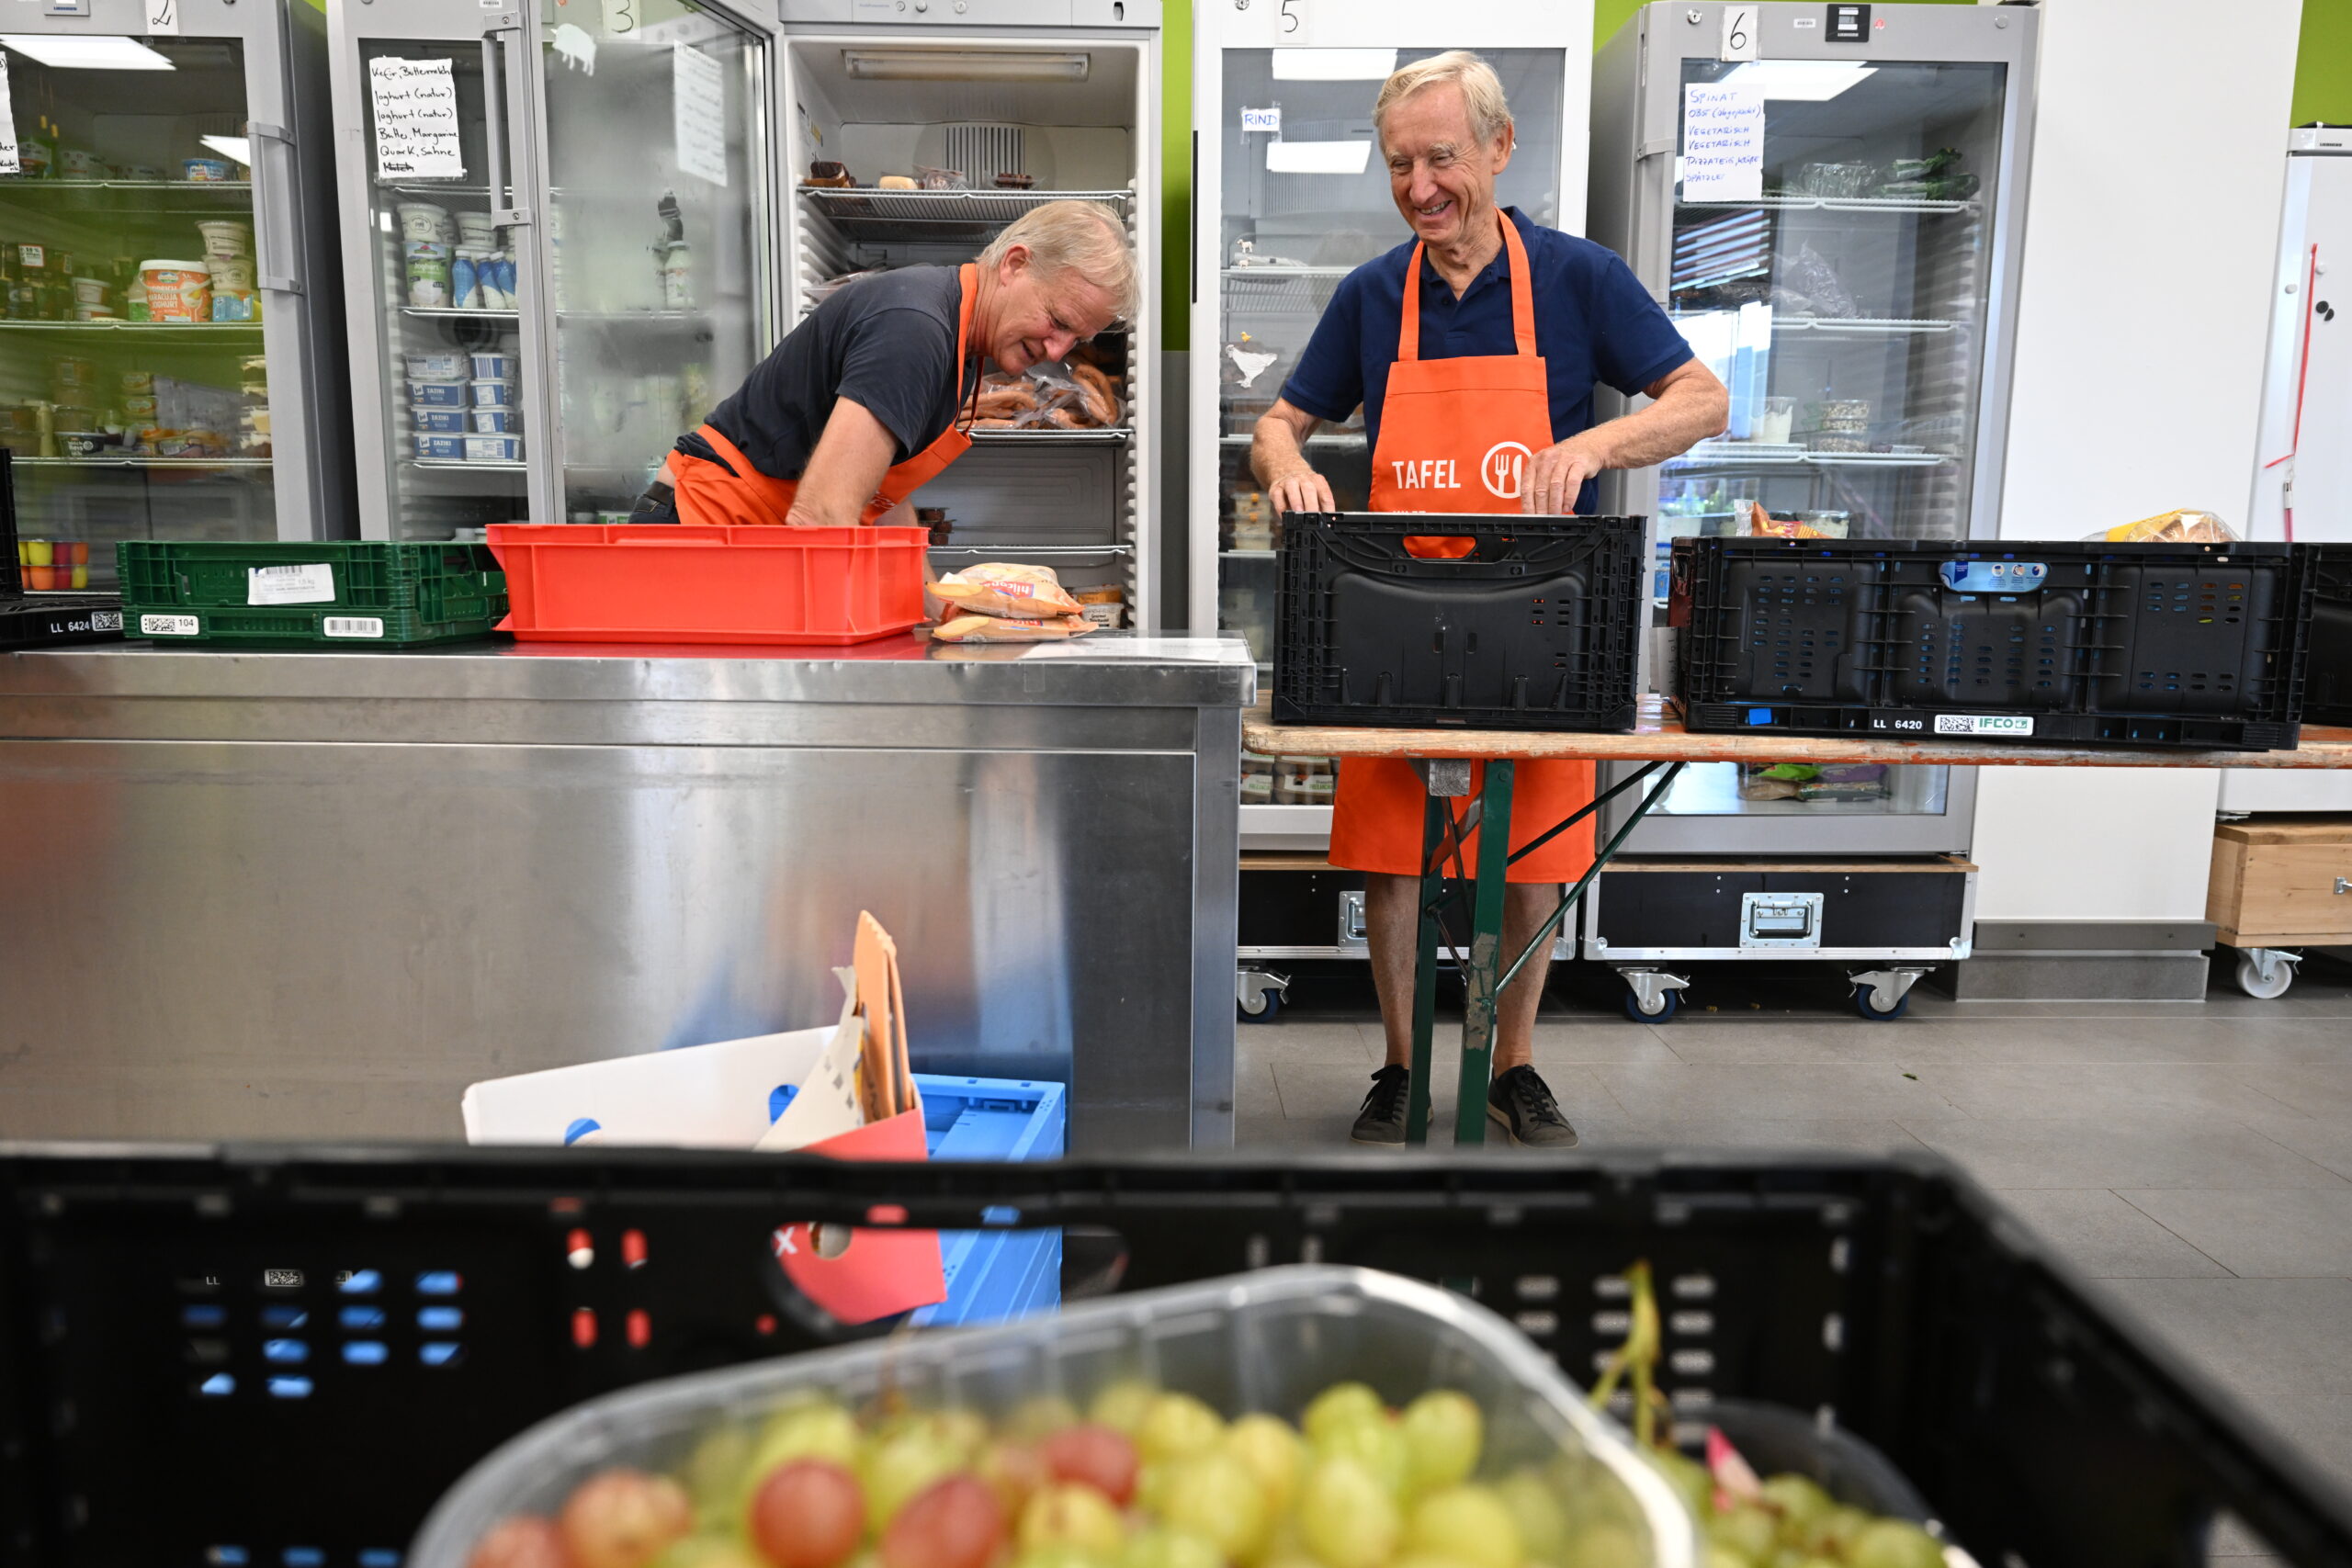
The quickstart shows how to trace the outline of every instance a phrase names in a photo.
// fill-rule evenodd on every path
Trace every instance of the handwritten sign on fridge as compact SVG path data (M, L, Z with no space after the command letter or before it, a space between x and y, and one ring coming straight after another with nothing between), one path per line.
M369 62L379 177L383 179L458 179L465 176L452 60L374 59Z
M1687 201L1747 201L1761 197L1765 117L1763 95L1755 88L1721 84L1685 84L1683 113L1682 200Z
M673 127L677 164L681 171L721 186L729 184L725 71L718 61L681 42L673 45Z

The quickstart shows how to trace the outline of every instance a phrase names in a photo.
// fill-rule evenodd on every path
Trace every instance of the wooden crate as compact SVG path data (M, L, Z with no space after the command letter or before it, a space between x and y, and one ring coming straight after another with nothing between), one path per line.
M2207 919L2216 924L2219 942L2238 948L2352 943L2352 816L2269 816L2217 827L2213 842Z

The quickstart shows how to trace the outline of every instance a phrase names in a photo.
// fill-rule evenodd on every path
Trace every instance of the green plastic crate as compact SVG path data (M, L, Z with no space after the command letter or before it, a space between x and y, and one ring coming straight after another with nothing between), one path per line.
M508 611L506 582L492 551L484 545L365 541L297 542L187 542L131 539L117 546L126 635L159 641L243 647L409 648L488 637ZM333 600L295 604L266 602L303 576L291 568L327 568ZM280 581L257 580L251 574L274 569ZM311 577L306 591L320 592L319 580Z

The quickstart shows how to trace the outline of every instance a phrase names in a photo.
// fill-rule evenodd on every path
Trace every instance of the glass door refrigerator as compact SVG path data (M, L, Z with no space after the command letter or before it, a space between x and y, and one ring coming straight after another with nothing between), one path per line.
M1190 625L1241 632L1260 661L1261 691L1271 688L1279 522L1249 468L1254 422L1273 404L1340 280L1356 266L1412 239L1394 203L1370 114L1382 82L1399 65L1454 48L1475 50L1499 73L1515 122L1518 150L1498 184L1498 203L1517 206L1542 225L1584 231L1590 13L1589 6L1536 6L1482 0L1436 6L1395 0L1208 0L1196 14L1189 554ZM1244 757L1241 830L1246 850L1311 852L1327 848L1336 770L1324 757ZM1361 410L1310 436L1306 453L1346 510L1367 506L1371 462ZM1331 931L1317 900L1314 941L1264 943L1321 957Z
M1056 420L1046 384L1037 414L976 426L972 450L910 498L933 531L933 571L999 558L1050 566L1102 624L1150 628L1156 622L1159 278L1159 0L1047 0L1016 6L962 0L782 0L784 178L789 186L787 320L796 323L832 293L879 269L968 262L1004 227L1038 205L1065 197L1101 204L1125 225L1139 258L1140 310L1076 352L1112 389L1108 421L1071 405Z
M300 0L185 0L164 10L129 0L59 0L40 6L11 4L0 20L1 109L12 114L17 164L0 177L0 440L12 453L25 585L32 593L116 589L115 544L123 539L305 538L350 533L352 501L340 350L341 304L333 239L323 17Z
M1591 179L1593 237L1619 251L1732 392L1729 431L1658 468L1607 476L1604 510L1653 516L1662 600L1666 550L1678 536L1782 533L1857 538L1964 539L1996 536L2040 14L2029 6L1670 4L1644 6L1596 56ZM1966 851L1972 831L1973 770L1914 767L1828 770L1724 763L1690 766L1625 845L1631 854L1917 854ZM1729 102L1746 113L1726 151L1687 168L1690 129ZM1625 818L1623 801L1604 816L1604 833Z
M471 538L493 522L621 522L679 435L697 424L776 341L772 73L776 19L765 0L337 0L332 36L362 535L398 539Z

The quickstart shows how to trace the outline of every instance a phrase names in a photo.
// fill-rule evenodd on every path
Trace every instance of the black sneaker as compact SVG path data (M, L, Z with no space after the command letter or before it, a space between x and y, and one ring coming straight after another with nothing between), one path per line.
M1405 1140L1410 1082L1410 1068L1388 1064L1373 1075L1373 1087L1367 1094L1351 1132L1351 1141L1358 1144L1403 1146Z
M1506 1130L1512 1143L1532 1147L1560 1149L1577 1146L1579 1136L1562 1113L1550 1089L1531 1066L1520 1066L1496 1077L1489 1089L1487 1115Z

